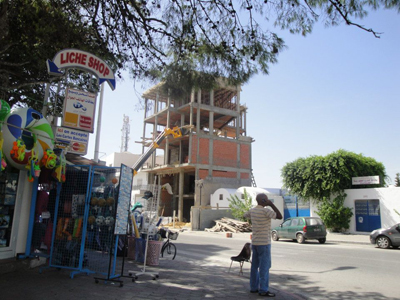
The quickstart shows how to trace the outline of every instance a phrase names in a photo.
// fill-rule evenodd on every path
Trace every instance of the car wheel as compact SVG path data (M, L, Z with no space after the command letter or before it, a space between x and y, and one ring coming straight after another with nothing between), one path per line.
M279 239L278 234L277 236L277 232L273 231L275 232L272 232L272 240L274 241L278 241Z
M379 236L376 240L376 243L379 248L385 249L389 248L391 243L389 239L387 237L383 236Z
M303 244L305 241L305 239L303 235L304 234L300 234L300 233L296 235L296 239L299 244Z
M326 238L322 238L318 239L318 240L320 244L324 244L326 242Z

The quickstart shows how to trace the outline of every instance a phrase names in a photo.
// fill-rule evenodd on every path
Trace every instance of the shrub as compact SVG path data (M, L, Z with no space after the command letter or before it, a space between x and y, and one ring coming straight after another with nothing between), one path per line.
M318 210L317 212L325 224L327 228L333 232L343 232L349 228L350 220L353 214L351 208L345 207L343 205L346 195L347 194L341 193L336 197L332 201L325 199L318 205Z
M244 219L243 214L252 208L252 198L247 192L245 188L244 190L244 199L239 199L239 197L235 194L230 195L230 198L228 199L229 203L229 208L230 208L232 212L232 216L236 219L243 221L247 221Z

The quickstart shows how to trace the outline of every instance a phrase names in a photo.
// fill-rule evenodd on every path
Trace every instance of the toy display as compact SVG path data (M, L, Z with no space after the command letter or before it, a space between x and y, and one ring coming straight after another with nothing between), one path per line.
M0 132L0 161L1 165L0 167L0 171L4 171L7 165L3 156L3 150L2 152L3 147L3 143L4 141L2 132Z
M29 165L32 156L36 155L35 158L40 161L47 150L53 150L54 146L54 137L52 129L47 120L37 111L31 108L23 108L25 107L12 110L4 119L4 123L2 127L3 139L4 139L3 148L3 152L6 159L9 164L18 169L23 170Z

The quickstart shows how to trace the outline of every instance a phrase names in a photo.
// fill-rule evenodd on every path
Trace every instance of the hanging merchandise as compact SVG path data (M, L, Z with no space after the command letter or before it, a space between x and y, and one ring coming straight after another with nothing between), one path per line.
M5 118L9 113L10 112L10 108L9 104L5 101L1 99L0 100L0 171L4 171L7 165L3 151L3 144L4 140L3 138L3 134L1 131L2 126Z
M52 174L52 177L56 179L57 179L58 182L64 183L66 180L66 161L65 154L63 149L55 149L54 152L55 155L57 155L57 157L54 170Z
M10 111L10 107L8 103L4 100L0 99L0 120L1 122L4 121L4 120L9 113ZM1 125L0 127L1 129Z
M36 177L37 179L40 175L40 170L39 161L38 157L34 151L33 149L32 152L27 165L26 164L26 168L28 171L28 180L29 182L33 182Z
M44 153L41 161L41 165L48 169L54 169L56 166L57 160L58 158L54 151L50 149L47 149Z
M4 171L7 165L4 158L3 151L3 143L4 141L2 132L0 132L0 165L1 163L0 167L0 171Z
M13 109L5 118L2 130L4 140L3 149L7 162L14 167L20 170L24 170L29 161L34 154L36 154L39 161L42 159L43 155L48 149L53 150L54 146L54 137L52 129L46 118L45 118L37 111L28 107Z

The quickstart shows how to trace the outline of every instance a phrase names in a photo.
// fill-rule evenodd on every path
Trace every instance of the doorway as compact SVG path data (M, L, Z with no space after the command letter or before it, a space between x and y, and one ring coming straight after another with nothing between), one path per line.
M355 200L355 211L356 227L356 231L365 232L370 232L376 229L381 228L380 207L379 200L375 199L373 200Z

